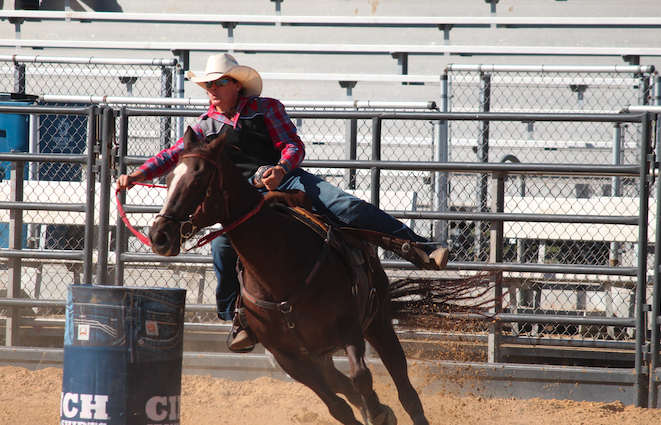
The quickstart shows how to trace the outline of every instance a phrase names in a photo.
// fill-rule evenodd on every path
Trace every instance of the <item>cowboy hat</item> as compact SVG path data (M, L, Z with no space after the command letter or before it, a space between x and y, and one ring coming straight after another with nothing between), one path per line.
M243 92L246 97L255 96L260 96L262 89L262 81L261 77L257 71L250 67L239 65L235 58L231 55L226 53L209 56L206 67L205 75L197 77L192 71L188 71L187 75L189 79L197 84L201 87L206 90L205 83L219 79L225 76L230 77L242 83L242 88Z

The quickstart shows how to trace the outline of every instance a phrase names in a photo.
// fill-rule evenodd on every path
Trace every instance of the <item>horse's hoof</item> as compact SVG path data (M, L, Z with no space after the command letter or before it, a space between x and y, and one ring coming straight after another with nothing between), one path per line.
M429 425L429 423L424 414L421 414L417 416L412 418L413 422L413 425Z
M382 413L372 420L367 419L366 424L369 425L397 425L397 420L393 410L387 405L382 405L383 409Z

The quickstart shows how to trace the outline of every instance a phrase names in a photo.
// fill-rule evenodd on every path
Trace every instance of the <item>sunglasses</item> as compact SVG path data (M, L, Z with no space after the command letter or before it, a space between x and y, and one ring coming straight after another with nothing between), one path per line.
M226 79L220 79L213 81L209 82L205 82L205 88L210 89L214 84L218 87L223 87L227 85L230 81L234 81L234 80L224 78Z

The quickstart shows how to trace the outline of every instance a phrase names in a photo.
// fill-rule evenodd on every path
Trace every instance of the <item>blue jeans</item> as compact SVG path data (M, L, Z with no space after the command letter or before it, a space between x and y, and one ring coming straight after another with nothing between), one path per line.
M298 168L287 173L277 190L300 190L306 193L311 200L313 207L316 212L325 216L336 225L376 231L403 239L418 242L427 242L428 240L416 234L406 225L373 205L343 191L324 180ZM234 305L239 289L239 285L235 270L237 257L227 235L212 240L212 248L213 264L218 282L216 292L218 316L224 320L232 320ZM424 250L433 251L432 245Z

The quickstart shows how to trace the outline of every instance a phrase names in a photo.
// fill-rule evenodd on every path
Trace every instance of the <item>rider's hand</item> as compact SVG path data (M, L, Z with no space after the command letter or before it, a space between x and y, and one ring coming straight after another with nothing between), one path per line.
M281 166L277 165L276 166L267 170L262 177L262 181L268 190L275 190L280 184L286 174L284 170Z
M130 189L138 180L135 176L131 175L127 175L123 174L118 179L116 184L116 188L118 191L122 191L128 189Z

